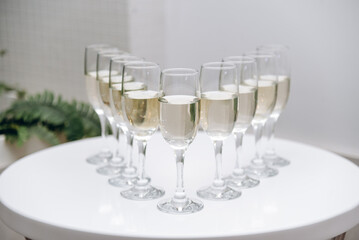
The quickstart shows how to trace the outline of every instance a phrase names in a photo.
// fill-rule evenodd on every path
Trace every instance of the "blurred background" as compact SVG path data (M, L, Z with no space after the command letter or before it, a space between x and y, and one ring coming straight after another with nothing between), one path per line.
M359 101L358 91L359 87L359 2L355 0L302 1L268 0L241 1L231 0L185 0L179 1L147 0L76 0L49 1L43 0L0 0L0 48L7 51L6 55L0 59L1 80L32 92L37 92L48 89L61 94L68 99L87 100L83 70L84 46L93 43L108 43L160 64L162 68L171 67L186 67L199 68L202 63L219 60L224 56L240 54L264 43L284 43L291 47L292 81L289 104L279 120L277 136L316 145L354 159L359 157L359 111L356 105Z
M359 155L359 108L355 106L359 101L359 26L359 1L353 0L302 1L268 0L183 0L179 1L169 0L65 0L59 1L37 0L0 0L0 49L5 49L6 53L0 60L0 80L23 89L31 93L42 92L45 88L61 95L66 99L76 99L82 101L87 101L83 71L84 49L86 45L96 43L107 43L115 45L122 49L160 64L162 68L173 67L189 67L198 69L203 62L220 60L224 56L241 54L245 51L254 49L258 45L268 43L281 43L289 45L291 49L292 81L289 102L278 123L277 136L314 145L342 155L358 163Z

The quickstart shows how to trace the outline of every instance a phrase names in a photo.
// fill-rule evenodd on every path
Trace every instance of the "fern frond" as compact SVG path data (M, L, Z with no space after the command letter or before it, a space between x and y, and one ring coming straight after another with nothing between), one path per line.
M71 115L73 116L69 116L67 125L65 125L64 132L66 136L67 140L71 141L83 138L84 136L84 126L83 126L81 118L76 114Z
M16 141L19 145L27 140L31 134L35 134L40 138L52 145L57 144L61 141L57 137L57 133L64 133L68 141L80 139L86 137L98 136L100 133L100 126L98 116L88 104L74 101L70 103L63 100L61 96L55 97L53 93L46 91L42 93L30 96L25 99L15 101L7 111L0 113L0 132L6 135L7 140L12 141Z
M84 129L84 136L87 137L99 136L101 130L100 127L100 123L97 115L94 111L90 105L83 103L79 103L72 101L72 105L76 110L76 112L80 115Z
M20 126L12 124L6 126L2 126L0 130L0 134L5 134L5 136L6 140L12 143L16 143L17 146L21 146L29 139L30 135L28 128L24 127L25 126Z
M44 126L40 125L38 125L31 127L29 130L30 134L34 134L35 135L40 139L50 144L51 145L56 145L60 143L60 141L57 135Z
M36 100L26 101L27 100L21 101L16 101L12 106L9 112L8 116L13 118L15 120L21 119L26 122L40 121L48 123L54 125L60 125L64 123L66 119L63 112L59 109L47 103L40 100L41 96Z

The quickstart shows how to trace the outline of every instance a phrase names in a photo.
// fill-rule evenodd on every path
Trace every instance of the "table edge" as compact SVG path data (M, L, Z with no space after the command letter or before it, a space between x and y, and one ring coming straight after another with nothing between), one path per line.
M316 236L320 239L330 238L340 234L350 229L359 223L359 204L347 209L347 211L326 220L314 222L308 225L299 226L299 227L275 230L270 232L260 232L253 234L238 235L206 236L205 235L199 236L178 237L166 236L154 236L148 237L140 234L126 235L115 235L106 233L90 232L47 223L23 215L5 205L0 199L0 220L4 222L6 226L19 233L27 237L40 240L43 239L38 237L37 233L41 228L41 232L48 236L53 240L61 240L67 237L71 239L76 235L77 239L96 240L100 238L105 240L124 239L136 239L140 240L149 239L175 239L179 240L200 239L221 239L234 240L239 236L244 239L256 239L260 238L271 239L276 239L281 238L294 240L311 239ZM27 158L45 151L50 151L55 148L62 147L69 144L75 144L80 142L93 141L99 137L94 137L66 143L51 147L28 155L16 161L11 165L16 165ZM305 143L284 139L277 139L282 141L316 149L336 156L346 161L356 167L359 167L349 160L333 152L314 146ZM324 233L320 233L315 230L319 228L324 228L329 229ZM301 237L293 236L293 232ZM334 230L333 226L337 226ZM310 237L305 239L305 236ZM1 182L1 174L0 175Z
M90 232L77 229L73 229L65 227L42 222L22 215L10 209L0 201L0 220L11 229L29 238L39 240L45 239L60 240L66 239L89 240L96 240L100 239L105 240L124 240L128 239L139 240L162 239L182 240L199 239L212 239L235 240L239 237L244 240L249 240L266 239L270 240L285 239L297 240L308 239L329 239L349 230L358 224L359 209L359 205L330 219L314 222L312 224L291 228L281 230L277 230L269 232L260 232L255 234L235 235L209 236L202 235L202 236L175 237L171 236L150 236L150 237L139 234L127 235L115 235L106 233ZM317 229L328 229L324 232ZM37 233L41 231L41 235Z

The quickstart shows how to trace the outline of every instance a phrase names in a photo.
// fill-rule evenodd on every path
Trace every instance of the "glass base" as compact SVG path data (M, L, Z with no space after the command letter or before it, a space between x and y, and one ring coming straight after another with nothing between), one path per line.
M121 173L123 171L124 167L109 165L101 167L96 170L97 172L98 173L102 175L108 176L112 176L117 175Z
M244 189L256 187L258 184L259 186L260 181L256 179L250 177L245 174L241 175L239 175L233 174L225 178L226 184L230 187L234 188L235 189Z
M135 185L135 186L130 189L121 192L122 197L126 198L127 199L140 201L151 200L156 199L162 197L165 193L165 191L159 188L154 187L149 183L150 181L148 180L146 185L141 185L137 183L142 180L138 180Z
M120 175L116 177L112 178L111 177L108 181L110 185L117 187L123 188L131 186L133 186L136 182L138 178L137 177L137 172L135 167L130 167L132 168L124 168Z
M263 157L263 158L268 166L277 167L284 167L289 165L290 163L290 161L275 154L271 154L269 155L265 154Z
M276 176L279 172L277 169L268 167L269 166L263 165L258 165L252 164L252 165L247 167L245 170L246 174L251 177L256 179L261 178L266 178Z
M95 165L99 165L107 163L112 157L112 153L109 151L103 151L99 153L89 157L86 160L87 163Z
M159 202L157 206L158 209L163 212L173 214L189 214L197 212L203 209L204 205L203 204L200 200L194 199L186 198L186 200L182 202L181 201L177 201L173 199L166 199Z
M204 199L211 200L231 200L237 198L241 196L241 192L239 191L237 191L225 185L224 187L215 187L213 186L205 187L197 191L197 195L202 198Z
M123 157L119 156L114 156L108 163L108 165L101 167L96 170L99 174L107 176L111 176L120 174L124 169L125 167L125 163L126 163Z

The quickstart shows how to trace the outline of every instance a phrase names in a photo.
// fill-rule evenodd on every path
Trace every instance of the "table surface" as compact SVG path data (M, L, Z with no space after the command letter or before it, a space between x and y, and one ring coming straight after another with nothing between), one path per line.
M258 239L265 240L328 239L348 230L359 223L359 168L349 161L332 153L308 145L280 139L277 140L277 151L292 162L288 167L281 168L278 176L262 180L257 188L243 190L241 198L224 202L203 200L205 206L202 211L189 215L172 215L160 212L156 207L158 200L137 202L124 199L120 196L121 189L107 185L107 177L96 174L96 167L85 162L86 157L96 152L101 144L99 138L93 138L60 145L30 155L18 161L4 171L0 178L0 218L12 229L32 239L40 240L87 239L191 239L208 238L229 239ZM211 142L205 134L199 133L186 154L184 174L185 185L188 195L194 197L196 189L210 184L214 174L215 161ZM158 133L153 136L148 145L146 167L154 185L166 188L166 198L173 196L176 179L175 161L173 152ZM224 173L230 173L234 163L234 142L231 138L224 142L223 169ZM253 138L246 137L244 143L244 159L249 159L253 151Z

